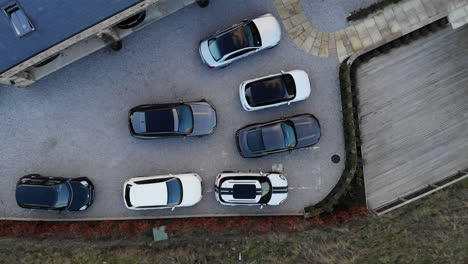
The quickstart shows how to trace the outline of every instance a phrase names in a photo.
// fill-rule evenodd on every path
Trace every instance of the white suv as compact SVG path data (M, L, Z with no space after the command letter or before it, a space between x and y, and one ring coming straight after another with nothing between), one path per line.
M128 209L135 210L160 209L189 206L193 206L201 200L202 196L202 189L201 184L202 180L199 175L192 173L186 173L188 174L171 175L167 175L131 178L124 183L123 190L123 196L125 205Z

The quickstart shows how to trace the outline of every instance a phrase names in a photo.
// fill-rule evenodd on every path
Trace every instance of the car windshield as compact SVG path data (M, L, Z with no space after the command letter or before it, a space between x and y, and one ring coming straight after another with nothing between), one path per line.
M262 204L269 203L267 202L271 199L272 193L271 183L267 180L265 179L261 179L260 181L262 193L259 203Z
M247 144L249 149L253 152L260 152L265 150L265 147L263 139L262 131L260 130L256 130L248 132L247 137Z
M171 205L177 205L181 203L182 199L182 185L179 179L175 178L172 179L166 182L168 199L167 198L168 203L166 204Z
M283 131L283 133L285 145L286 148L290 148L295 146L296 144L296 137L293 125L288 122L284 122L280 124Z
M192 132L193 128L193 114L191 109L190 106L184 105L176 108L178 119L178 132L185 134Z
M249 22L236 28L233 30L222 35L217 38L210 39L208 42L209 49L212 56L215 61L219 61L222 57L235 51L243 49L249 47L256 47L261 46L261 42L260 37L258 30L253 22Z
M271 189L270 186L270 184L266 181L262 182L261 183L262 197L263 197L269 194Z
M245 91L246 99L249 105L254 107L261 106L278 103L291 100L295 97L296 93L295 85L293 77L289 74L285 74L283 75L274 77L253 82L247 85Z
M56 202L54 206L55 208L59 208L66 207L69 203L71 200L71 190L67 183L62 183L55 186L54 187L57 193L57 198Z

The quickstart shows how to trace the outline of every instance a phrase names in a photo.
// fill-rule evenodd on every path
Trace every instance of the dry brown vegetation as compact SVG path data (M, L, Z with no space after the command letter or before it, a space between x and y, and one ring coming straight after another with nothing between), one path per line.
M208 232L204 229L197 231L173 233L168 241L152 242L150 232L125 239L101 239L95 240L73 239L34 239L6 238L0 239L0 263L159 263L360 263L468 263L468 182L465 181L381 217L372 216L348 223L338 227L328 226L312 226L302 231L264 232L259 231L247 232L240 229L224 231L220 230Z

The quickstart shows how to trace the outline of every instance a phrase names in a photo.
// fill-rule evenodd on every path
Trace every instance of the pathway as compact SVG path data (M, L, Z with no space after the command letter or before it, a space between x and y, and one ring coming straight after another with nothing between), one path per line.
M338 57L341 61L353 53L375 47L422 27L434 21L446 16L453 11L458 13L456 17L458 22L468 22L468 0L409 0L400 2L399 4L391 5L384 9L375 13L364 19L352 21L348 27L336 32L321 32L310 22L302 5L300 0L275 0L274 2L283 23L291 39L304 51L312 55L324 57Z

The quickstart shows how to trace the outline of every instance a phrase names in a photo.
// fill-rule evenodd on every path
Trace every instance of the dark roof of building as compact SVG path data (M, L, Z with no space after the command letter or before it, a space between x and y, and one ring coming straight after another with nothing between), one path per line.
M91 0L69 1L57 0L37 1L15 0L17 1L5 0L0 0L0 73L4 72L22 62L49 48L106 19L142 1L143 0ZM15 32L5 9L12 6L16 4L29 20L34 28L34 31L19 37Z

